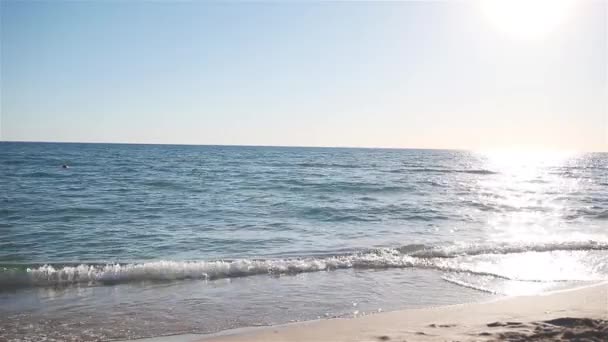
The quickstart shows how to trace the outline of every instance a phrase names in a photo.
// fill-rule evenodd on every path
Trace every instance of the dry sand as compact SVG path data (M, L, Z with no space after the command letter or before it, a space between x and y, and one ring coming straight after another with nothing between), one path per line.
M608 341L608 284L604 283L588 287L551 293L544 295L506 298L489 302L390 312L349 319L332 319L307 322L250 330L231 331L205 337L198 340L203 342L302 341L488 341L497 340L520 341L548 341L563 340L586 341Z

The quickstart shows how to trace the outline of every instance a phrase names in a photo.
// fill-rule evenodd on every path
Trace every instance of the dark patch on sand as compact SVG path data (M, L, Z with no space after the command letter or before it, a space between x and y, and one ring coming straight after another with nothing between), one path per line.
M385 335L381 336L379 336L378 339L382 341L386 341L390 340L390 337Z
M437 327L442 328L447 328L454 327L457 325L455 324L438 324L440 325L434 324L429 324L428 327L437 328Z
M488 327L518 327L523 325L523 323L519 322L495 322L487 324Z
M564 317L551 320L537 322L533 322L526 324L519 322L495 322L487 324L488 327L497 328L510 328L509 331L501 331L493 333L487 332L483 332L478 335L483 336L492 336L501 341L580 341L593 342L608 341L608 321L599 319L579 318Z

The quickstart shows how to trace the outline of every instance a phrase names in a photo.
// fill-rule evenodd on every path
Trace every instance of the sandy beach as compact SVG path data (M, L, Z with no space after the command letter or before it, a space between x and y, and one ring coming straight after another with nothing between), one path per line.
M608 341L608 0L330 1L174 1L38 1L0 0L0 337L0 342L230 342L577 341Z
M587 287L534 296L510 297L483 303L477 303L390 312L349 319L332 319L315 321L251 330L230 331L205 337L198 340L203 342L220 341L224 342L281 341L481 341L504 340L514 341L541 340L545 341L560 340L608 341L608 283L603 283ZM191 335L187 340L195 340Z

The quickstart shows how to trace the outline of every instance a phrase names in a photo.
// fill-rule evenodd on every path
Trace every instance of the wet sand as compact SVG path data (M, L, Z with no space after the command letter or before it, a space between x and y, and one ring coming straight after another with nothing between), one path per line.
M349 319L335 319L312 321L258 329L244 329L201 337L198 341L204 342L303 341L498 341L504 340L513 341L552 341L565 340L608 341L608 282L582 288L534 296L511 297L483 303L474 303L431 308L396 311ZM188 340L194 340L191 335Z

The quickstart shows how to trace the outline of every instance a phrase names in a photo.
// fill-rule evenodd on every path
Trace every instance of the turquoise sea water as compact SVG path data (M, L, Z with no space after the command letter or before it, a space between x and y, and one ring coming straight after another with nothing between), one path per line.
M480 300L489 296L534 293L608 279L608 154L502 153L430 150L90 144L0 143L0 193L0 339L42 339L105 340L182 333L208 333L236 327L272 324L323 317L358 315L385 310Z

